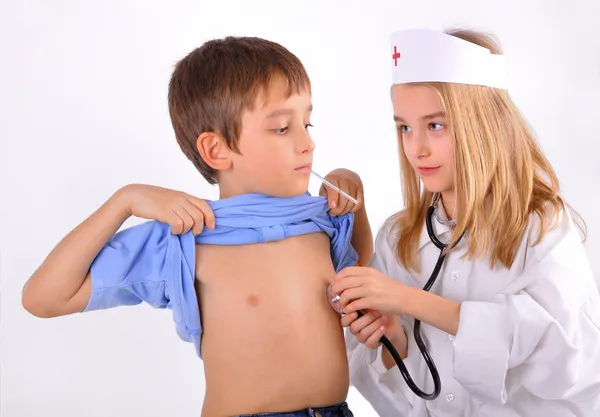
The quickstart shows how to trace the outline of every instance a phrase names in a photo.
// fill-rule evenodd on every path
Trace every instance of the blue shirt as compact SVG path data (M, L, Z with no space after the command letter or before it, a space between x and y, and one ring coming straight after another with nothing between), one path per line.
M209 202L215 216L215 230L205 228L197 237L191 232L173 236L170 225L156 221L149 221L121 231L114 235L97 256L91 266L92 292L85 311L101 310L120 306L135 305L145 302L156 308L167 308L172 310L177 334L182 340L193 343L198 356L202 357L200 348L202 329L197 295L194 288L195 270L195 244L232 245L260 243L284 239L291 236L320 232L327 233L331 241L331 257L336 271L356 264L358 256L351 244L351 238L354 219L352 212L342 216L330 216L326 197L314 197L307 194L289 198L279 198L256 194L248 194Z

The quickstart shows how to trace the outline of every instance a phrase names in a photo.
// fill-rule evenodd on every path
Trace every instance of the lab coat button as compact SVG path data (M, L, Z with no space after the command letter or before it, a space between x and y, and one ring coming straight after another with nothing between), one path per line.
M451 393L450 393L446 395L446 399L448 402L452 402L455 398L455 396Z
M450 334L448 336L449 340L452 340L450 341L454 340L455 336L454 336Z
M453 280L457 280L460 276L460 273L457 271L453 271L451 275L451 276Z

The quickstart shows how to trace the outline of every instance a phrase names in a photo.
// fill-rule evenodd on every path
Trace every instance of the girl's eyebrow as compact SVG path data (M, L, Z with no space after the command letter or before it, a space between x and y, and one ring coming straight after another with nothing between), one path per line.
M434 119L435 118L442 117L446 116L444 111L441 111L427 115L421 117L421 119L426 120ZM394 115L394 120L396 123L400 122L405 123L403 119L399 116Z

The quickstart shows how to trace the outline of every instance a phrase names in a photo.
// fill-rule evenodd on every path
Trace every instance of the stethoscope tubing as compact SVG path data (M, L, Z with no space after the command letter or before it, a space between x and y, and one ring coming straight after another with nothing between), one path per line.
M433 400L437 398L441 391L441 381L439 373L422 337L420 330L422 321L415 319L413 330L413 334L418 348L427 365L433 381L434 387L433 392L427 393L421 390L412 379L402 359L393 345L385 335L379 339L382 344L389 352L395 361L400 372L408 386L418 397L427 400ZM424 291L429 291L437 279L446 257L448 245L440 241L435 234L432 223L432 219L435 209L435 195L434 200L429 207L426 216L426 226L429 237L432 242L440 251L438 258L430 277L423 288ZM463 232L452 247L455 247L465 234ZM359 317L363 315L362 311L357 311Z

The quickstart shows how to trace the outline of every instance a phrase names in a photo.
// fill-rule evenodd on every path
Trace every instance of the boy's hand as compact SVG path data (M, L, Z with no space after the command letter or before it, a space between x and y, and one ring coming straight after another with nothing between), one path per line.
M170 225L174 234L185 234L191 229L194 235L200 234L205 225L211 229L215 227L214 213L206 201L179 191L155 186L138 184L132 184L125 187L120 191L124 194L128 212L131 215L142 218L159 221Z
M357 200L359 204L355 204L342 195L323 184L319 191L319 195L328 197L330 210L329 214L333 216L339 215L343 215L349 212L355 212L364 207L363 202L363 185L359 176L355 173L346 169L335 169L324 178Z

